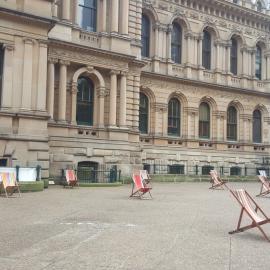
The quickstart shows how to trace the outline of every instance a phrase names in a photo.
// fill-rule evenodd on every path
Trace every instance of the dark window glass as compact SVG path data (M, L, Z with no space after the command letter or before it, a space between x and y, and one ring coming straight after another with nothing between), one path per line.
M97 19L97 1L95 0L79 0L78 16L79 22L80 27L88 31L94 32L96 31Z
M261 12L262 10L262 4L259 0L257 3L257 11Z
M0 167L7 167L7 161L9 160L5 159L0 159Z
M200 104L199 111L199 137L202 138L210 138L210 109L208 104L204 102Z
M178 24L174 23L173 24L172 34L171 49L171 54L172 60L176 63L181 63L182 42L182 30L180 26Z
M210 165L205 165L207 166L203 166L202 169L202 175L209 175L210 171L215 169L214 168L214 167Z
M230 175L233 176L240 176L241 174L241 168L239 167L231 167L230 170Z
M178 99L174 98L169 101L168 110L168 135L175 136L180 136L180 113L181 115L180 108L180 103Z
M260 47L258 46L256 46L256 76L260 81L262 77L261 75L262 73L262 51Z
M255 110L253 113L253 142L256 143L261 143L262 141L262 133L261 116L261 112L259 110Z
M148 98L145 94L141 93L140 94L139 114L139 129L140 133L145 134L149 133L148 132L148 121L149 103Z
M232 42L231 51L231 73L235 75L237 75L237 71L238 57L238 47L237 40L233 38L231 41Z
M233 0L233 3L238 4L238 0Z
M3 73L4 57L4 50L3 45L0 44L0 106L1 104L2 91L3 77Z
M92 81L87 78L83 77L82 77L78 79L78 83L77 102L77 123L80 125L87 125L92 126L93 124L93 109L94 103L93 105L94 97L94 86L92 82Z
M228 108L227 115L227 139L232 141L236 141L237 139L237 111L235 107L231 106Z
M171 174L184 174L184 165L175 164L173 165L168 165L168 173Z
M204 68L210 70L211 68L211 36L209 32L205 30L204 29L203 34L202 55L202 64Z
M142 30L141 34L142 50L142 56L147 57L149 57L150 53L150 21L148 17L144 15L142 15Z

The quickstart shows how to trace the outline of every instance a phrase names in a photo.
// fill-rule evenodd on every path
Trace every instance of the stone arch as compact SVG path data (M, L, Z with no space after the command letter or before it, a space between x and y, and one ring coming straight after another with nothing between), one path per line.
M202 32L205 31L205 30L209 32L213 38L218 40L220 39L220 35L218 30L216 26L217 25L207 23L203 25L201 29L200 33L204 33Z
M140 88L140 92L141 92L147 96L150 102L150 106L156 102L155 94L154 93L150 88L146 87L141 86L143 87Z
M217 105L216 101L211 97L209 96L206 96L202 97L199 103L199 107L200 105L200 104L204 102L209 104L210 108L212 112L212 113L217 111Z
M82 75L84 74L92 80L97 87L101 88L105 88L105 82L101 73L92 67L83 67L79 69L74 73L72 81L73 84L77 84L78 78Z
M170 20L169 25L171 25L176 22L177 23L186 31L188 32L191 31L191 28L189 23L185 16L181 14L174 14L172 18Z
M142 14L146 15L150 19L151 23L157 23L159 22L158 15L153 6L151 5L146 5L148 6L143 6L142 10Z
M183 93L179 91L176 91L172 93L168 96L167 103L169 103L170 99L175 98L177 98L180 102L183 108L189 107L188 106L188 101L186 97Z
M261 113L263 118L268 117L269 117L269 112L265 105L261 104L257 104L254 108L252 112L252 114L255 110L259 110Z
M243 114L244 112L244 108L242 104L242 103L237 100L234 100L232 101L228 104L227 109L227 111L230 106L234 106L239 114Z
M229 34L228 39L229 42L232 38L235 38L239 43L239 44L244 46L246 45L246 41L244 36L242 32L238 31L233 31Z

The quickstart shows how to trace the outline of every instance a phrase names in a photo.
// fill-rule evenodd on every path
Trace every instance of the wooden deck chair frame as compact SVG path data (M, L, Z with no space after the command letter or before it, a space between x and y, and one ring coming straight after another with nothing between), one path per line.
M19 195L20 198L21 196L21 192L18 183L16 179L16 177L15 173L5 172L4 173L0 173L2 180L2 184L1 182L2 187L4 190L6 197L9 198L13 197L13 194L17 191Z
M68 185L64 185L65 188L67 186L72 188L76 186L79 186L76 173L75 170L70 169L66 169L65 172L65 176L67 184ZM68 178L71 176L72 179ZM72 172L72 175L67 175L70 174L71 174Z
M213 189L224 190L224 186L225 186L227 190L228 188L226 184L226 181L222 180L218 175L216 171L217 170L212 170L209 172L211 179L211 181L210 181L212 185L209 189Z
M261 175L258 175L258 177L261 183L261 187L260 192L257 196L256 194L257 198L259 196L265 196L269 194L270 192L270 183L265 176Z
M142 178L146 185L150 185L151 179L151 178L147 170L141 170L139 171Z
M145 194L149 193L149 194L152 200L152 196L150 191L152 188L146 185L143 180L140 174L141 173L133 173L132 178L133 181L131 194L130 197L137 197L141 199L142 199Z
M229 234L232 234L246 231L247 230L254 228L258 228L268 242L270 242L269 238L261 227L261 225L263 225L270 222L270 220L267 216L254 200L252 198L245 190L230 190L230 191L241 207L241 210L236 230L230 231ZM244 226L241 227L242 218L244 213L245 212L252 221L250 225ZM258 216L258 212L260 212L264 218L262 218ZM245 200L245 204L243 201L240 200ZM253 203L253 207L252 209L252 205ZM240 198L241 195L241 199Z

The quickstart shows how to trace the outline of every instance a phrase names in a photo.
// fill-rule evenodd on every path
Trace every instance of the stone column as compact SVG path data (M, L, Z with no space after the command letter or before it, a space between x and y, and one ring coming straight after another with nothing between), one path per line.
M231 42L226 46L227 52L227 66L226 71L227 73L231 73Z
M248 73L247 71L248 69L248 51L246 47L244 47L241 49L242 53L242 75L246 77Z
M198 61L198 67L201 68L202 68L202 45L203 37L201 34L198 38L198 53L197 51L198 58L197 63Z
M122 127L126 127L126 104L127 86L127 73L125 72L121 72L120 90L120 103L119 122L119 126Z
M24 42L24 49L23 68L23 73L22 92L22 100L21 107L25 109L31 109L32 97L32 80L33 54L33 41L29 39L25 39Z
M111 0L111 32L116 32L117 34L119 30L118 26L119 22L119 0Z
M167 31L167 60L171 60L171 47L172 31L172 27L173 26L169 25Z
M44 111L46 110L46 94L47 74L47 43L40 41L39 46L39 55L38 74L38 80L37 93L37 97L36 106L37 110Z
M106 32L106 23L107 19L106 21L107 17L107 0L102 0L102 17L100 29L101 32Z
M98 126L101 128L105 127L104 126L104 106L105 102L103 101L105 101L106 91L105 87L99 87L97 90L99 101L99 109L98 114L99 112L98 119Z
M53 58L49 58L48 61L48 71L47 76L48 74L47 85L47 110L51 118L52 120L54 116L54 95L55 77L55 65L58 61L58 60Z
M216 71L220 72L221 70L221 65L220 67L221 61L221 57L220 50L221 52L220 47L221 45L219 41L218 41L215 43L216 47L216 68L215 66L216 70Z
M129 0L120 0L121 19L120 26L120 33L124 35L128 35L129 31Z
M68 21L70 21L71 17L70 19L70 0L63 0L62 3L62 19Z
M1 98L2 102L1 106L4 108L11 108L12 106L12 102L13 82L13 59L14 45L4 45L4 59L3 68L2 87L2 96Z
M55 18L59 17L58 16L58 5L57 0L54 0L53 4L52 5L52 16Z
M77 97L78 87L78 83L73 81L72 83L71 96L71 123L74 125L78 124L76 123L77 118L76 120L77 112Z
M167 103L165 108L165 106L161 109L162 113L162 134L163 136L167 136L168 134L168 108Z
M133 127L136 132L139 128L139 111L140 89L140 76L136 76L135 74L134 78L133 91Z
M154 27L155 41L155 45L154 43L155 49L155 53L154 57L157 58L159 57L159 26L157 23Z
M256 73L255 69L256 65L256 50L252 50L251 53L251 77L254 78L255 78L255 73Z
M110 96L110 108L109 123L110 127L115 127L116 125L116 120L117 102L117 76L118 72L113 70L110 73L111 77L111 81Z
M192 57L191 52L192 54L191 40L192 36L191 33L187 33L185 37L187 41L186 43L187 47L186 69L186 74L187 78L192 78L191 67L191 61Z
M66 99L67 93L66 95L67 89L66 90L67 82L67 66L71 63L69 62L64 60L60 60L60 64L59 81L59 87L58 106L58 120L61 121L66 121Z
M78 18L78 14L79 0L74 0L73 7L74 13L73 17L74 23L75 25L79 25Z

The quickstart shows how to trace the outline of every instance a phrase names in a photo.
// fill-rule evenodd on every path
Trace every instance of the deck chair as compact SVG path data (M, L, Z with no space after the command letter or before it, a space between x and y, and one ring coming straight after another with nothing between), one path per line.
M67 185L68 186L73 188L74 186L78 186L78 183L76 174L74 170L65 170L65 174Z
M258 176L258 177L261 183L261 187L260 192L257 196L256 194L257 198L259 196L264 196L269 194L270 192L270 183L265 176L259 175Z
M251 229L257 227L261 232L265 238L266 240L270 242L270 240L261 227L261 225L263 225L270 222L270 220L262 210L246 191L242 189L238 189L240 190L230 190L230 191L235 198L237 200L241 207L240 217L239 218L236 230L228 232L230 233L228 234L235 234L233 233L243 232L249 229ZM250 225L245 226L241 227L241 223L244 211L247 214L252 221ZM260 215L258 215L258 212L260 212Z
M259 170L259 175L266 177L267 177L266 171L264 170Z
M228 188L225 181L221 179L220 178L217 173L216 170L210 170L210 174L209 172L211 178L210 183L211 181L212 185L209 189L220 189L224 190L224 189L223 185L224 186L228 189Z
M133 181L132 191L130 197L139 197L141 200L144 194L149 193L150 197L152 198L151 192L149 191L153 188L149 187L146 183L144 183L143 179L140 174L141 173L134 173L132 177Z
M17 191L20 197L21 197L21 194L19 186L17 180L16 182L16 177L15 173L3 172L5 173L0 173L1 183L2 181L2 186L5 192L6 197L12 197L13 194Z
M151 179L150 175L149 175L147 170L141 170L139 171L142 178L145 183L145 184L150 185Z

